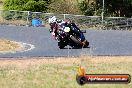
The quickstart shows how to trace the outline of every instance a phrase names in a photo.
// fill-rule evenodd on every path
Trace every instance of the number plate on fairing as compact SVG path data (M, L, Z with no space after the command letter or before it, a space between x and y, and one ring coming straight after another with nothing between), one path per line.
M64 32L70 32L70 28L69 27L65 27L64 30Z

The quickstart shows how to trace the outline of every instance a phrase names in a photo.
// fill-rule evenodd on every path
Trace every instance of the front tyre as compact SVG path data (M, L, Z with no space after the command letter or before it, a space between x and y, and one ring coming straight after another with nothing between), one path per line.
M65 46L63 42L58 42L58 46L60 49L64 49Z

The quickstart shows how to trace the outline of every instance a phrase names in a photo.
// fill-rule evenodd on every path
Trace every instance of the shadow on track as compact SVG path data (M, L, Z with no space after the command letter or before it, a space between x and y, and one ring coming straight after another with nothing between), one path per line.
M68 47L62 49L83 49L79 47L74 47L70 48L72 47L66 48ZM84 47L87 48L91 48L89 47Z

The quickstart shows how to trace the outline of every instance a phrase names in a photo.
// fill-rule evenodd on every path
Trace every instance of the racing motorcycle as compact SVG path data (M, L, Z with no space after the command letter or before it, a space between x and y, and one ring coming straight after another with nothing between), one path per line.
M66 46L68 45L72 47L73 48L84 48L88 47L89 43L84 37L84 39L82 42L80 35L81 33L85 33L85 31L81 31L75 32L75 30L74 32L75 28L71 26L72 27L66 26L62 28L59 28L57 32L57 37L56 37L58 42L58 46L61 50L62 49Z

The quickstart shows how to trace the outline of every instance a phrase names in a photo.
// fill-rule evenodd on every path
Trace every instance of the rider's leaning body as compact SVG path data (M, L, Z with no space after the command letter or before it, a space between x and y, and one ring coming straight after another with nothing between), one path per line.
M55 16L51 17L53 18L49 18L49 21L50 27L52 31L52 35L56 37L58 33L58 29L64 29L66 27L70 27L68 28L72 29L72 31L79 35L81 39L82 42L83 40L84 42L85 38L83 34L80 30L76 25L75 23L70 21L70 20L65 19L63 22L63 20L59 21L58 22Z

